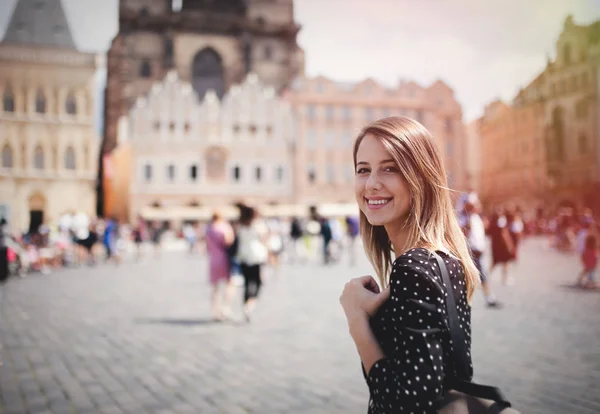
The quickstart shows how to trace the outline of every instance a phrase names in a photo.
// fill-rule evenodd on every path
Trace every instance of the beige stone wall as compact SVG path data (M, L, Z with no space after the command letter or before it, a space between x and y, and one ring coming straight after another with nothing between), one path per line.
M75 210L93 215L95 211L95 183L98 149L100 142L94 130L93 118L94 114L93 86L96 60L95 56L71 51L54 51L46 49L19 48L19 55L14 54L15 48L0 45L0 130L0 154L12 154L5 159L0 156L0 203L6 203L10 205L12 223L15 230L25 230L29 224L30 199L43 200L42 206L46 220L57 220L60 215L68 211ZM42 92L46 102L45 113L36 112L36 97L38 90ZM10 90L14 97L15 107L13 112L5 109L2 100ZM67 113L66 104L69 97L76 103L76 114ZM43 158L43 165L35 162L36 154L38 159ZM13 159L10 166L3 163L9 158Z
M403 82L393 89L389 89L372 80L349 84L338 83L322 77L298 79L286 96L294 108L297 137L295 201L301 203L350 203L354 201L353 185L354 171L352 160L352 145L360 130L368 123L380 118L396 115L407 116L418 120L431 132L440 149L454 188L464 189L466 182L464 155L465 136L460 105L456 102L451 89L440 81L426 88L412 82ZM315 174L315 181L311 182L309 176L312 170Z

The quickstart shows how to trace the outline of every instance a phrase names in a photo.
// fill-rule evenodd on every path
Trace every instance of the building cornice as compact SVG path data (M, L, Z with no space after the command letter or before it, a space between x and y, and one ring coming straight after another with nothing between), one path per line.
M14 45L2 44L0 47L0 62L14 62L40 64L46 64L62 66L95 68L101 65L101 57L95 54L76 51L68 49L28 47Z

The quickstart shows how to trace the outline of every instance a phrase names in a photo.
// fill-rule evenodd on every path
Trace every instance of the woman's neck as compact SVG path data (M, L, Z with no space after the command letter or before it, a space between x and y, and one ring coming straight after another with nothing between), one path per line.
M408 239L409 233L409 227L404 225L404 223L400 226L391 224L384 226L389 238L393 248L396 257L402 255L407 248L406 243Z

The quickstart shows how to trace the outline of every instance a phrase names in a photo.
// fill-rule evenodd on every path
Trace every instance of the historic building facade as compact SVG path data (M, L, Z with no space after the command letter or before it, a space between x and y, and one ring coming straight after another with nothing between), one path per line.
M484 161L482 178L483 196L489 203L504 203L508 202L525 203L525 207L551 207L562 203L580 206L590 206L600 210L600 97L600 21L587 26L576 25L570 15L565 21L563 30L556 44L556 56L554 60L549 59L545 70L517 95L511 105L496 103L490 105L481 119L479 131Z
M201 102L194 92L192 84L179 78L176 71L170 71L162 82L154 84L147 96L138 98L128 115L120 120L119 146L114 152L117 169L111 181L116 199L111 204L110 213L123 218L133 219L140 217L173 221L207 219L214 209L241 203L256 205L283 205L293 202L293 150L294 132L290 105L279 98L274 88L265 86L256 74L250 73L241 85L233 85L220 100L215 92L210 91Z
M179 78L189 83L197 97L202 100L208 90L213 90L218 98L222 97L232 85L241 83L251 71L257 75L261 81L274 88L277 93L289 85L294 78L303 73L304 56L295 39L300 28L294 21L293 0L220 0L216 2L201 0L182 0L180 9L174 11L172 0L119 0L119 32L113 41L107 57L107 83L105 101L105 123L103 145L103 153L108 154L116 147L119 119L128 113L137 98L147 93L156 82L160 82L170 70L175 70ZM103 191L99 191L99 211L103 203ZM105 175L101 169L100 179Z
M537 99L529 100L524 95L518 104L511 106L499 101L489 104L485 109L484 115L478 122L482 162L480 195L484 203L492 205L500 205L508 202L513 203L524 209L530 210L537 207L550 188L547 172L543 122L544 110L543 103ZM521 93L526 96L528 90Z
M93 91L95 71L99 62L97 56L77 51L60 0L29 1L18 0L4 38L0 44L0 204L7 213L13 231L35 230L43 221L57 221L60 215L67 212L78 211L91 215L95 213L95 188L97 157L99 141L94 130L94 102Z
M423 124L433 135L441 151L448 174L451 187L460 190L466 189L465 130L462 120L462 110L451 89L445 83L438 81L425 88L413 82L401 82L397 87L387 88L370 79L352 84L336 82L323 77L298 79L286 94L286 98L292 103L296 122L296 168L295 177L296 199L309 204L332 203L354 203L352 145L360 130L371 121L388 116L399 115L414 118Z

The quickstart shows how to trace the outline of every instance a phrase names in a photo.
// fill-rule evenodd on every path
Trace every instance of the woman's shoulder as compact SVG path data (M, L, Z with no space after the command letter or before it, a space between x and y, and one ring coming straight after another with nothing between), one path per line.
M441 289L443 285L441 271L439 267L435 256L432 251L424 248L414 248L406 251L394 261L392 268L392 274L390 278L412 276L412 280L420 280ZM441 251L436 252L442 259L446 265L451 279L464 274L462 266L458 258Z

